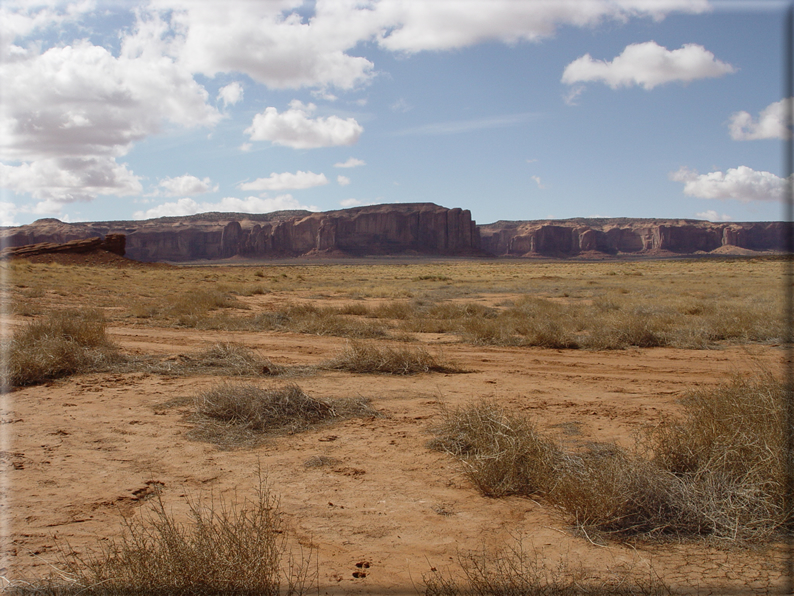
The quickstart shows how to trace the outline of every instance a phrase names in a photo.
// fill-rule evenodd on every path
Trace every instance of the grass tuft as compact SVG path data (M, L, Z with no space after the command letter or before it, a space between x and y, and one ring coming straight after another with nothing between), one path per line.
M28 324L15 334L6 347L6 365L4 386L16 387L36 384L82 372L98 369L120 358L116 348L107 337L104 317L99 311L90 309L56 311Z
M430 573L423 575L424 596L578 596L582 595L599 596L657 596L672 595L672 591L650 570L644 573L635 571L632 567L613 571L607 578L596 577L582 569L578 569L561 560L555 565L550 565L546 557L535 549L526 547L520 536L503 547L495 549L483 548L479 551L458 555L458 573L432 568Z
M297 433L319 424L361 416L377 416L378 412L370 407L368 400L358 398L327 400L319 400L308 396L298 385L290 384L279 388L267 389L248 383L223 382L197 395L194 399L197 427L189 434L194 438L215 443L224 448L231 448L255 445L268 435L279 433Z
M626 450L614 445L592 445L583 451L567 453L556 449L549 440L539 435L526 416L510 415L493 404L482 402L447 413L445 423L436 430L437 437L431 446L451 453L462 462L469 477L485 496L517 495L539 495L566 512L580 529L617 536L670 536L707 537L737 541L757 541L769 539L794 520L794 513L785 509L785 402L783 385L766 372L752 378L737 378L722 386L690 392L684 399L684 418L666 420L646 433L637 450Z
M453 364L445 361L440 357L435 357L422 347L398 346L400 347L384 346L356 341L350 341L339 355L321 365L322 368L357 373L407 375L432 372L456 373L465 372Z
M430 443L431 448L449 453L463 462L467 476L485 496L529 495L549 490L554 474L555 460L559 458L559 453L549 441L541 436L526 416L511 416L492 402L484 401L445 413L445 423L436 430L437 438Z
M98 552L82 555L70 550L61 552L61 569L58 576L37 585L11 587L8 591L16 595L38 594L50 596L75 596L79 594L91 594L99 596L128 596L133 594L152 596L238 596L256 594L271 596L305 594L317 578L312 576L310 561L312 553L307 557L293 557L288 551L285 531L282 526L278 501L260 474L255 498L229 503L222 498L188 499L188 520L184 524L166 507L159 490L151 501L148 510L130 519L125 519L121 539L98 542Z

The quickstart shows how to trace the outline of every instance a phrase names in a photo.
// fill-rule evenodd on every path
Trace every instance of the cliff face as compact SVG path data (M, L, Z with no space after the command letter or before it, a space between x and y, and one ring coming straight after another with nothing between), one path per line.
M756 251L782 250L784 237L785 224L780 222L736 223L715 223L691 220L651 220L616 218L612 219L581 219L554 221L500 222L479 226L482 249L497 256L539 256L562 257L598 252L610 255L625 254L687 254L714 251L726 246Z
M40 220L31 225L3 230L0 238L4 246L18 246L42 242L61 243L80 238L102 237L108 234L126 234L126 257L143 261L185 261L203 259L221 259L238 255L246 257L269 257L332 254L355 255L375 255L409 253L443 255L465 255L480 254L478 229L468 210L450 209L427 203L372 206L322 213L288 212L260 215L232 214L209 214L184 218L175 217L133 222L101 222L78 224L66 224L56 220Z
M454 255L485 255L529 257L566 257L629 254L640 256L733 252L737 250L768 251L782 250L786 224L781 222L719 223L691 220L661 220L621 218L499 222L478 227L467 210L449 209L428 203L372 206L322 213L293 211L264 214L225 214L213 213L142 221L100 222L69 224L52 219L40 220L28 226L0 229L0 247L15 247L43 242L59 244L80 239L103 238L110 234L126 234L126 257L142 261L187 261L203 259L221 259L236 256L259 258L330 254L355 256L397 254Z

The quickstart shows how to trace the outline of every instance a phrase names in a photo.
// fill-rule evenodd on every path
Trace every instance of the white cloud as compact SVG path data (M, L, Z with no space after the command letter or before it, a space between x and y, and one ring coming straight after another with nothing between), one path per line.
M19 225L15 218L16 214L21 210L13 203L4 201L0 201L0 226L15 226Z
M588 53L566 66L562 78L562 83L571 84L579 82L602 82L613 88L637 85L649 90L659 85L675 81L688 82L704 78L718 77L737 71L733 66L715 59L714 55L698 44L685 44L679 49L671 51L651 41L627 46L622 53L610 62L593 59Z
M244 152L249 152L252 148L253 145L250 143L244 143L239 146L240 150Z
M347 161L334 164L334 167L341 168L352 168L366 165L365 161L352 157L350 157Z
M309 3L302 0L199 2L193 0L151 0L148 10L168 18L177 35L172 52L190 71L212 77L219 73L243 73L273 89L317 88L324 94L329 87L348 90L363 86L375 76L374 64L363 57L349 54L362 43L375 43L386 50L403 53L458 49L489 41L513 43L538 40L552 36L560 26L593 27L607 20L619 22L638 17L663 18L671 12L701 13L710 10L708 0L535 0L531 2L511 0L446 0L439 2L408 0L316 0L313 15L307 18L295 11Z
M226 197L215 203L204 202L199 203L189 198L182 198L175 202L165 203L147 210L134 212L134 219L149 219L167 216L181 216L207 212L263 213L284 210L298 210L319 211L319 207L302 205L290 195L286 194L272 198L250 197L243 199L231 197Z
M348 198L350 199L340 200L339 205L345 208L349 208L359 206L363 206L372 204L373 203L363 202L354 198Z
M708 210L703 212L699 212L695 214L697 218L705 219L711 221L716 221L725 222L732 221L734 218L726 214L719 215L715 210Z
M53 212L53 203L65 204L80 201L89 201L99 195L127 196L142 193L142 187L138 178L125 164L120 164L110 157L75 157L73 158L45 158L15 166L0 163L0 187L20 193L29 193L33 198L46 202L46 212Z
M348 177L341 175L337 176L337 181L340 186L345 186L350 185L351 181Z
M534 182L535 181L539 189L544 189L545 187L541 182L541 180L539 176L532 175L531 178Z
M783 139L789 138L786 129L786 116L787 100L784 99L771 104L761 111L756 121L747 111L740 111L731 115L729 123L730 136L735 140Z
M227 0L223 2L196 2L192 0L155 0L151 6L164 12L175 9L172 18L176 28L185 33L178 50L180 59L191 71L212 77L219 73L230 72L244 73L256 81L275 89L334 86L343 89L351 89L368 81L372 77L373 65L367 58L345 54L361 41L369 39L377 28L371 11L357 8L356 4L346 1L318 2L312 19L308 23L292 10L303 5L303 0L271 0L267 1Z
M379 37L380 45L393 51L412 52L427 50L446 50L464 47L491 40L514 44L523 41L536 41L553 35L559 26L570 25L580 27L595 26L607 19L622 21L635 16L648 16L658 19L673 11L692 12L696 13L710 10L707 0L615 0L535 0L530 2L510 0L446 0L442 2L417 2L413 0L382 0L371 9L379 19L382 27Z
M187 196L201 194L212 191L213 193L219 189L217 185L213 187L210 178L206 177L202 180L192 175L185 174L185 175L173 178L167 178L159 182L159 186L163 187L166 191L166 196Z
M414 108L403 98L399 98L399 99L389 106L392 111L397 112L405 113L409 111Z
M2 112L0 119L0 160L4 161L2 185L9 190L28 193L51 204L93 199L99 195L125 196L141 192L140 180L127 167L115 160L127 153L135 142L162 131L165 122L184 127L213 126L223 116L207 102L207 92L180 65L164 54L166 44L163 40L167 26L158 19L137 22L135 29L123 39L118 57L85 40L40 51L38 44L28 44L25 51L15 53L13 59L0 61L0 87L3 91Z
M243 99L244 90L240 82L233 82L219 89L217 99L224 101L223 102L225 107L236 104Z
M290 109L280 114L275 107L269 107L262 113L256 115L250 127L244 131L255 141L267 140L275 144L300 149L350 145L356 143L363 129L354 118L342 119L333 115L326 118L313 118L308 117L317 109L314 104L305 105L296 99L290 103Z
M786 180L769 172L763 171L756 171L746 166L728 169L725 173L718 171L700 175L697 171L684 167L675 172L668 174L671 180L684 183L684 194L698 198L711 199L735 199L745 203L756 201L782 201L785 195L786 185Z
M328 184L329 182L324 174L316 174L312 172L304 172L299 170L295 173L273 173L267 178L259 178L252 182L247 183L243 183L238 186L241 190L269 190L304 189Z
M579 97L585 89L585 85L577 85L569 89L567 93L563 94L563 100L566 105L573 106L577 106Z

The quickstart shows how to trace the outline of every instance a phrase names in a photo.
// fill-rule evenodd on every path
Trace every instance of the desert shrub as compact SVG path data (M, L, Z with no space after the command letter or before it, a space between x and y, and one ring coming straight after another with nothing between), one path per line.
M416 317L422 313L423 309L419 304L413 301L393 301L380 304L370 310L370 316L377 318L387 319L408 320Z
M371 313L370 308L364 304L360 302L352 302L342 306L337 310L338 314L346 315L363 316L369 316Z
M229 294L218 289L214 289L195 290L176 296L164 310L166 314L177 317L182 316L199 316L204 314L211 310L223 308L245 308L245 305Z
M424 347L392 346L380 346L376 344L356 341L350 341L338 356L322 364L321 368L336 370L343 370L355 373L372 373L405 375L432 372L464 372L453 364L446 362L440 357L433 356Z
M569 454L557 471L557 482L548 497L550 501L564 510L570 515L575 526L586 531L595 531L616 536L641 535L649 536L666 534L695 535L706 534L702 519L691 501L691 487L680 479L647 460L613 445L593 445L583 453Z
M490 496L537 494L566 512L580 529L622 537L673 535L751 541L766 539L788 526L794 518L794 512L786 510L785 489L786 467L785 398L782 384L765 371L753 378L739 378L718 387L690 392L684 399L684 417L667 419L644 434L636 449L628 450L612 445L592 445L578 452L564 453L553 448L549 440L540 436L526 417L508 414L491 403L478 403L447 414L433 445L456 456L463 464L466 473L483 494Z
M427 316L436 319L455 319L478 318L492 318L496 316L496 310L476 303L464 303L442 302L430 306L427 310Z
M246 499L240 504L215 497L188 499L188 521L182 524L166 506L159 491L143 513L125 520L121 538L97 543L98 551L84 555L62 549L60 574L55 578L37 585L10 587L11 594L127 596L132 594L156 596L203 596L305 594L317 578L311 576L310 553L305 557L293 557L288 550L277 499L261 476L255 499Z
M248 383L223 382L195 396L196 426L189 434L192 438L212 442L224 448L231 448L257 445L267 434L300 432L314 425L359 416L378 416L377 412L369 406L368 400L360 398L321 400L310 397L294 384L272 389L267 389Z
M515 331L512 325L505 324L504 318L494 319L486 319L472 318L462 322L459 328L459 332L464 340L475 345L519 346L524 344L523 340Z
M276 389L264 389L252 384L224 382L198 395L195 400L196 410L200 415L226 423L257 431L274 431L286 430L294 432L334 416L335 412L331 404L309 397L297 385L292 384Z
M430 443L432 448L449 453L463 462L467 476L485 495L495 497L511 495L529 495L548 491L554 480L555 461L560 455L557 449L537 432L530 420L524 416L511 416L492 402L483 401L464 408L460 408L445 413L445 422L436 429L436 439Z
M629 347L636 347L647 348L669 345L664 330L670 327L655 317L642 311L624 311L620 311L607 313L598 320L598 324L592 326L583 340L584 345L589 348L606 350L611 349L623 349Z
M257 314L251 321L252 326L262 330L271 330L320 335L356 338L372 338L383 337L387 335L387 329L381 324L345 316L340 314L333 308L328 307L324 308L308 303L289 306L281 311L275 311Z
M90 309L80 310L67 310L51 312L41 319L31 322L14 335L6 347L6 365L4 386L21 386L35 384L85 371L97 369L119 358L117 350L107 337L104 318L101 312Z
M548 558L534 548L525 546L523 537L519 536L502 547L491 549L484 547L478 551L458 554L456 571L432 568L431 572L423 575L424 596L615 596L656 596L671 595L672 591L652 572L639 573L630 567L613 571L605 578L599 578L581 568L572 567L564 558L555 564L549 564Z
M792 512L787 512L785 503L786 453L786 398L784 386L767 371L762 371L753 377L736 377L729 382L713 388L690 391L683 399L684 415L681 419L667 419L649 433L648 450L655 464L693 487L691 498L705 519L706 532L717 536L755 538L765 537L792 519Z
M268 359L259 357L256 353L242 345L226 342L219 342L192 356L188 357L183 366L197 368L214 369L227 375L242 376L253 376L262 374L274 376L283 374L286 369L273 363Z

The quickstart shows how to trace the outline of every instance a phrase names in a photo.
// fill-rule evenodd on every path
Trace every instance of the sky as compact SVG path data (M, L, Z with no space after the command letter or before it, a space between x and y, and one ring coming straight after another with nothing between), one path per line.
M2 0L0 7L0 225L20 225L51 216L67 222L147 219L213 211L259 213L288 209L323 211L373 204L423 202L469 209L477 222L588 217L684 218L717 221L772 221L782 219L785 182L783 151L786 138L783 60L785 2L685 0L243 0L59 1Z

